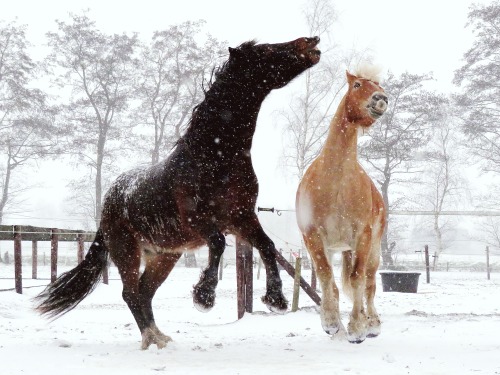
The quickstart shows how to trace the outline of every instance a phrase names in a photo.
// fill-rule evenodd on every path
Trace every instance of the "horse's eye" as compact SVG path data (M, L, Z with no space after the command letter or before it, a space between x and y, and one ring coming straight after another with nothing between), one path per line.
M358 82L355 82L353 86L356 90L358 88L362 85Z

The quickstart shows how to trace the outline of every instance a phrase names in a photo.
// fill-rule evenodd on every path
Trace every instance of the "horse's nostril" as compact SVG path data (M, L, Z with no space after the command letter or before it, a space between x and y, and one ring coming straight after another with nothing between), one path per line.
M382 94L375 94L373 97L374 100L378 102L378 101L382 101L386 103L387 105L388 103L388 99L386 95Z
M384 111L386 110L387 106L386 102L382 100L379 100L377 103L376 108L377 110Z

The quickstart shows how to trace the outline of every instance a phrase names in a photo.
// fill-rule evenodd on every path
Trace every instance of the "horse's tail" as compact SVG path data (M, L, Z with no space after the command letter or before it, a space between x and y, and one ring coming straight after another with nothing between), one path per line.
M344 293L352 300L353 298L353 290L351 282L351 275L353 271L353 255L351 250L347 251L342 251L342 288Z
M54 318L58 317L70 311L74 308L89 294L94 290L101 278L103 272L107 265L108 260L108 250L105 245L101 229L99 229L96 234L95 239L84 259L80 264L71 270L62 274L41 293L35 299L41 301L36 308L41 314Z

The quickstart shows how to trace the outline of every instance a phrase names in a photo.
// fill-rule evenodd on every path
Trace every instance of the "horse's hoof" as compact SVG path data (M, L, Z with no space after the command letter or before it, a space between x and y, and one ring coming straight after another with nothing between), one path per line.
M268 308L271 312L277 313L279 314L283 314L287 311L288 307L288 301L282 295L277 297L271 297L268 295L266 295L261 298L261 300Z
M142 333L142 337L141 350L147 350L151 344L157 344L158 349L162 349L166 346L168 342L172 341L171 337L165 335L158 330L153 328L148 328Z
M348 339L349 342L355 344L359 344L363 342L365 340L363 339Z
M372 326L368 327L368 330L366 336L368 338L372 338L376 337L380 335L381 331L380 325L378 326Z
M331 328L323 328L323 329L326 333L328 335L332 335L332 336L336 334L339 330L339 327L333 328L333 327Z
M381 324L380 320L377 316L376 318L369 318L368 321L368 327L366 337L371 338L379 336L381 332Z
M329 335L334 335L338 333L336 332L339 332L340 327L338 326L336 327L323 327L324 331Z
M347 334L347 339L350 343L359 344L363 342L366 338L367 337L366 334L362 333L355 334L351 333L350 333Z
M201 288L195 286L192 293L193 297L193 303L196 309L202 312L208 312L214 307L215 303L215 292L207 291Z
M340 320L336 323L327 324L322 321L322 327L323 329L328 335L335 336L339 338L345 337L346 333L346 332L345 328Z

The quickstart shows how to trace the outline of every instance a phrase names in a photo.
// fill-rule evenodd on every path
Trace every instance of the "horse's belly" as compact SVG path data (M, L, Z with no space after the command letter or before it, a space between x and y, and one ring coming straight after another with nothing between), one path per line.
M206 243L202 238L194 240L188 241L181 244L172 243L164 242L163 243L159 241L153 242L142 241L141 246L141 250L143 255L147 256L160 254L171 253L182 253L188 251L194 250L198 248Z
M333 252L340 252L350 250L352 249L353 231L351 225L346 224L345 220L341 220L341 219L335 216L331 216L325 220L325 222L323 226L324 230L323 240L325 248Z

